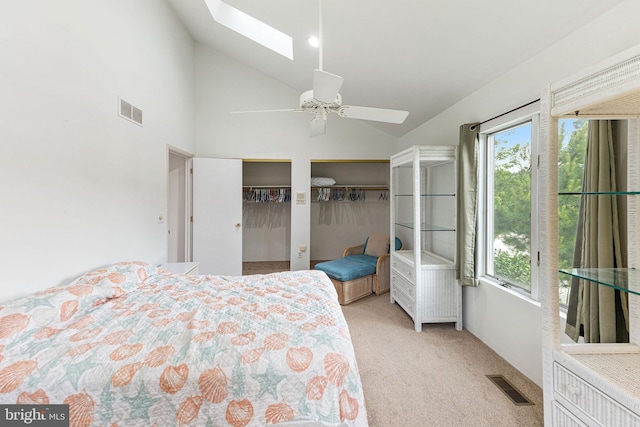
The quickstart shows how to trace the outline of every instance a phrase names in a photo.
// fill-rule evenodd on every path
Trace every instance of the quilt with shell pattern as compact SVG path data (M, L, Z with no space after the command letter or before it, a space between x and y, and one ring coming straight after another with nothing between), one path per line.
M69 404L69 426L235 426L367 426L367 419L363 391L348 327L337 300L336 291L326 275L319 271L302 271L246 276L180 275L167 273L145 262L123 262L83 274L71 283L0 304L0 404Z

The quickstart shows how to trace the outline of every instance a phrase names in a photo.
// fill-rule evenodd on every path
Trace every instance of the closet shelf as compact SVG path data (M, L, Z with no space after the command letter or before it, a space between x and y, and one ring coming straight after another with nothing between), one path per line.
M335 184L330 186L311 186L312 189L322 188L339 189L355 189L376 190L388 190L390 186L383 184L366 184L362 185L356 184Z
M291 185L244 185L242 188L247 190L256 189L273 188L271 189L287 188L291 188Z

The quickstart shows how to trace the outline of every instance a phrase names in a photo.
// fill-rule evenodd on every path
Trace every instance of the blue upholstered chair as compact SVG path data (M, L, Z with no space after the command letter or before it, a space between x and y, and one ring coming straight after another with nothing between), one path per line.
M386 254L376 257L365 254L366 248L369 239L368 237L364 244L346 248L343 253L343 258L347 258L353 260L373 265L375 265L374 286L373 292L377 295L388 292L390 289L390 255L388 249ZM395 240L395 250L400 250L402 247L402 243L400 239L396 237Z
M389 244L386 248L386 253L378 255L369 255L371 251L367 251L370 235L363 244L346 248L342 258L316 264L315 268L325 272L336 286L341 304L346 304L374 292L378 295L388 292L390 288L390 265ZM396 237L395 242L396 251L402 248L402 241Z

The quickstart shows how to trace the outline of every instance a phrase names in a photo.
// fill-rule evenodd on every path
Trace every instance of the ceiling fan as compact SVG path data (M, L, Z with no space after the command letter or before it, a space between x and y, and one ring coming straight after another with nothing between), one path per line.
M313 137L325 134L327 117L329 113L334 113L341 117L398 124L402 124L408 115L408 111L346 105L342 105L342 97L339 92L344 79L337 75L329 73L323 70L323 44L322 33L323 29L322 14L322 0L319 0L319 32L318 36L319 44L319 68L314 70L313 83L313 89L303 92L300 96L298 108L288 109L248 111L239 111L234 113L290 112L305 112L313 114L310 126L310 136Z

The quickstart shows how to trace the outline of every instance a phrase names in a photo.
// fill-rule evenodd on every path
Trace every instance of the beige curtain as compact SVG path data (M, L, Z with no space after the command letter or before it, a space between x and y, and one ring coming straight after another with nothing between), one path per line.
M565 331L576 343L581 335L586 343L601 343L628 342L628 323L626 294L592 282L574 279L570 290ZM622 267L622 256L616 195L582 195L574 259L574 266L582 268L614 268ZM583 192L615 192L617 188L615 176L615 159L611 120L590 120L589 124L583 183Z
M457 227L457 242L459 278L463 286L478 286L475 264L476 246L477 212L478 170L478 152L479 144L478 135L480 126L477 122L472 124L465 124L460 127L460 135L458 155Z

